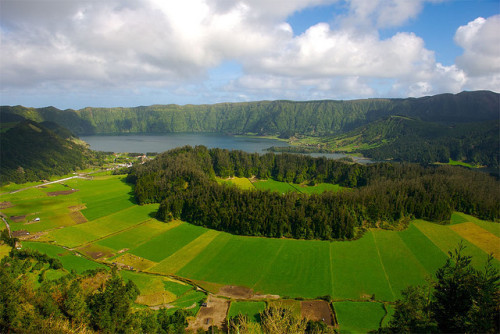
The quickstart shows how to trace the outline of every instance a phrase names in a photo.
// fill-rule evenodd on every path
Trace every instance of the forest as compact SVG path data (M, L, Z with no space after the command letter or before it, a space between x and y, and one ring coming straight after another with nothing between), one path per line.
M392 227L414 218L438 222L448 222L453 211L459 211L488 220L498 220L500 216L500 189L498 180L487 174L453 166L423 166L415 164L381 163L365 165L298 155L269 153L263 155L219 149L208 149L202 146L192 147L187 146L163 153L153 160L130 168L127 180L135 185L135 196L139 204L152 203L161 203L157 214L158 218L165 221L179 219L198 225L235 234L272 237L278 238L283 237L305 239L352 239L360 236L364 228L382 223ZM338 192L325 192L319 195L307 195L292 193L281 194L263 191L250 191L217 183L215 176L225 178L234 176L264 179L271 178L278 181L313 184L321 182L339 184L348 189Z

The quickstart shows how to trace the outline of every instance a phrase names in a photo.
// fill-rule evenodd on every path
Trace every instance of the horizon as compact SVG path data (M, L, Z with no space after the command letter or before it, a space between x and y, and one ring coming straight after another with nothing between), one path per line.
M59 109L81 109L87 106L98 105L103 107L165 104L192 105L232 102L291 100L296 101L418 97L478 90L500 91L500 5L497 0L456 1L452 0L295 0L287 3L258 0L187 0L181 3L154 0L118 1L71 0L63 2L56 0L1 0L0 5L0 105L28 105L35 108L52 105Z
M446 92L433 95L429 95L416 97L371 97L355 99L329 99L307 100L292 100L286 99L266 100L244 101L230 101L210 103L204 103L196 104L192 103L180 104L173 103L157 104L144 105L126 106L112 106L108 107L98 106L87 106L80 108L59 108L53 105L50 105L38 107L27 106L18 104L16 105L0 105L0 107L18 107L38 109L53 108L64 111L65 110L74 110L76 111L88 108L110 109L117 108L138 108L143 107L164 106L173 105L182 107L185 106L199 106L206 105L229 104L251 103L268 102L275 102L284 101L298 103L316 102L325 101L347 102L351 101L374 100L383 100L408 99L412 98L416 99L444 95L458 95L463 93L482 92L488 92L496 94L500 94L499 92L488 90L479 90L469 91L465 90L457 93L448 93Z

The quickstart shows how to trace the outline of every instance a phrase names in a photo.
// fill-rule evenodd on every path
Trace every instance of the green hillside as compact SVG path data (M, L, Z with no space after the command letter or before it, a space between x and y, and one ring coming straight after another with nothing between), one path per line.
M45 121L53 121L67 128L77 135L88 134L141 133L198 132L210 132L240 134L291 134L324 135L339 134L381 118L393 115L402 115L420 119L424 121L452 123L477 122L498 119L499 101L499 94L486 91L458 93L457 95L445 94L421 98L395 99L372 99L345 101L334 101L330 100L301 102L285 101L267 101L240 103L223 103L211 105L157 105L128 108L98 108L90 107L78 110L60 110L54 107L40 108L31 108L2 106L1 112L13 113L38 122Z
M76 170L81 169L88 165L89 159L95 155L85 146L74 138L69 131L54 123L45 122L41 124L30 120L26 120L12 124L0 137L0 183L11 181L20 183L48 178L53 175L63 175Z
M476 165L498 166L500 155L500 147L498 143L499 123L498 119L485 122L449 124L426 122L418 119L401 116L392 116L369 123L339 136L324 139L321 146L330 150L348 152L359 152L376 160L392 159L401 161L427 163L440 162L447 163L450 159L460 161L466 161ZM280 151L276 147L274 151Z

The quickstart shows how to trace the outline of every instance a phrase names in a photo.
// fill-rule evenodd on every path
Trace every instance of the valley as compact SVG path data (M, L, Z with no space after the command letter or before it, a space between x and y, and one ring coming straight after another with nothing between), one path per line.
M221 296L230 302L229 314L239 308L253 317L264 303L273 303L278 298L300 309L301 300L317 300L324 297L329 301L341 330L372 330L388 319L387 312L392 312L393 302L401 297L400 291L408 285L423 284L445 261L447 252L453 250L461 240L467 247L464 253L473 256L475 267L483 267L488 253L493 251L495 268L500 268L499 255L500 225L456 212L452 214L451 225L439 225L421 220L412 221L406 230L392 231L369 228L358 241L335 241L276 239L239 236L192 225L181 221L161 222L153 218L158 204L137 205L132 194L132 187L124 181L124 177L102 174L88 179L78 178L67 180L62 184L51 184L1 196L2 212L10 222L12 230L20 237L23 248L36 250L60 259L65 269L82 272L88 269L107 268L117 265L123 278L133 280L141 291L135 303L153 307L168 306L170 310L186 308L195 316L207 296ZM246 186L260 184L243 178L224 181ZM293 189L296 185L274 181L274 189L281 192L286 186ZM61 276L63 272L46 273L47 279L54 279ZM371 315L360 322L356 317L359 313ZM66 189L75 189L67 194Z

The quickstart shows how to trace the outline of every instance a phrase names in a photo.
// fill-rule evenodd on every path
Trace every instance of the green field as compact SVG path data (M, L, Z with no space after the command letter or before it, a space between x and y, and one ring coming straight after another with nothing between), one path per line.
M133 227L148 220L151 214L157 210L158 204L151 204L142 206L133 206L92 221L84 224L80 224L62 229L55 230L49 233L50 238L59 244L71 247L75 247Z
M291 192L295 192L298 190L286 182L281 182L270 179L267 180L260 180L253 183L256 189L261 190L265 190L274 191L282 193Z
M100 269L100 268L104 269L108 267L83 257L79 254L74 253L67 250L63 248L57 246L44 243L36 242L23 242L23 248L33 249L46 254L50 256L60 260L64 268L69 271L73 270L77 272L77 273L81 273L87 270Z
M318 194L327 191L331 191L336 192L342 189L341 185L325 183L320 183L313 186L302 184L297 184L277 181L272 179L251 181L247 178L239 178L235 177L228 179L222 179L218 178L219 183L234 185L242 189L252 190L256 189L273 191L282 193L291 192L296 192L308 194Z
M324 183L320 183L313 186L302 185L292 184L290 185L293 187L298 191L302 193L313 194L317 194L322 193L326 191L329 191L336 192L344 188L337 184Z
M381 321L386 315L386 311L381 303L368 302L358 303L345 301L343 302L334 302L333 306L338 320L341 333L366 333L370 331L376 330L379 328Z
M258 302L236 301L232 301L228 313L228 319L238 316L240 314L248 316L251 321L258 322L260 321L260 317L259 313L263 311L266 307L266 302Z

